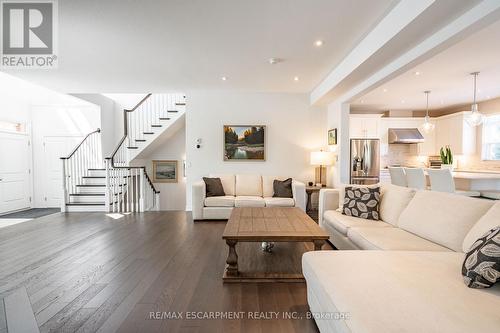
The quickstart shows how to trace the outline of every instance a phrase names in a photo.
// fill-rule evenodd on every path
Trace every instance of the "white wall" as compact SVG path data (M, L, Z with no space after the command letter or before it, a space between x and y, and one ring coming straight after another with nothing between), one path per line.
M101 124L97 127L101 128L101 135L103 157L109 157L117 145L118 140L116 140L115 129L115 102L111 99L101 94L71 94L74 96L92 103L100 107L101 115Z
M187 93L186 126L186 157L188 162L187 169L187 210L191 210L191 184L209 173L255 173L282 176L289 176L304 182L314 181L314 167L309 164L310 152L327 146L327 131L326 112L325 108L311 107L307 94L216 92L194 92ZM266 162L261 162L223 162L223 126L225 125L266 125ZM196 150L195 141L198 137L202 139L202 147Z
M185 151L186 145L186 132L184 124L183 126L170 136L166 138L158 148L140 159L135 159L132 164L138 166L145 166L149 176L153 179L152 164L152 160L178 160L178 183L155 183L155 188L160 191L160 210L185 210L186 206L186 179L183 174L183 161L186 155Z
M349 182L350 154L349 127L349 119L350 105L345 103L341 103L333 102L328 107L328 115L327 120L329 128L337 128L337 139L338 145L334 148L337 155L337 160L331 169L329 175L330 183L335 187Z

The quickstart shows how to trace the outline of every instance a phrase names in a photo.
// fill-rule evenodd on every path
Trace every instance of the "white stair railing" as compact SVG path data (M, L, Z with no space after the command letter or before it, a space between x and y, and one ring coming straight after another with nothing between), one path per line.
M153 128L157 126L162 117L167 118L168 109L157 111L157 109L162 109L161 99L152 96L152 94L147 94L132 110L124 110L124 134L118 145L111 156L106 159L105 167L106 171L106 200L107 210L113 212L140 212L148 210L159 210L159 193L148 176L145 167L129 166L129 149L137 149L137 142L146 141L145 136L153 132Z
M66 211L66 204L70 201L69 196L73 193L77 193L77 186L81 184L83 177L88 175L88 171L92 169L103 169L100 129L87 134L83 140L77 145L69 155L65 157L61 157L62 165L63 198L61 208L62 212Z

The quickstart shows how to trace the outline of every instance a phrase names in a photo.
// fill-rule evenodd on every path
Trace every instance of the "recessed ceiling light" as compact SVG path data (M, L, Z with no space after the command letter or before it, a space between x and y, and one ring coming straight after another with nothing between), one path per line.
M384 93L388 91L385 87L383 90Z
M364 102L364 100L360 100L360 103L363 104Z
M421 73L422 72L416 71L414 74L417 76L419 76Z
M320 47L323 45L323 41L321 40L316 40L314 43L315 46Z
M227 79L227 77L226 76L222 76L221 79L222 81L226 81Z
M401 103L404 104L405 104L405 100L401 100Z
M272 65L283 62L285 60L281 58L277 58L273 57L274 58L271 58L268 60L269 64L273 64Z
M294 79L294 81L299 81L299 77L297 76L295 76Z

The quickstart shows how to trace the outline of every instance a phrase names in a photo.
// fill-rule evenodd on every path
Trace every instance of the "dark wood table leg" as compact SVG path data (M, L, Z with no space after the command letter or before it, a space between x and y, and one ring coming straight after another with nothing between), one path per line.
M319 240L315 240L313 241L314 245L314 251L322 250L321 249L322 247L325 242L326 241L321 239Z
M307 195L307 196L306 213L309 214L310 214L310 213L312 209L312 205L311 200L312 192L310 191L306 191Z
M237 276L238 274L238 257L236 251L235 246L238 242L236 240L232 240L226 239L226 244L227 244L229 248L228 255L226 262L227 264L226 268L226 272L227 276Z

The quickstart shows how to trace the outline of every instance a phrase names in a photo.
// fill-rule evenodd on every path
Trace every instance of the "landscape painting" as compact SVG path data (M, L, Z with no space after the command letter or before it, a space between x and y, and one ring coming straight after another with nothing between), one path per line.
M224 125L224 161L265 161L265 135L266 127L261 125L246 126L240 125Z
M153 160L153 182L173 183L177 182L177 166L178 162L175 160Z

